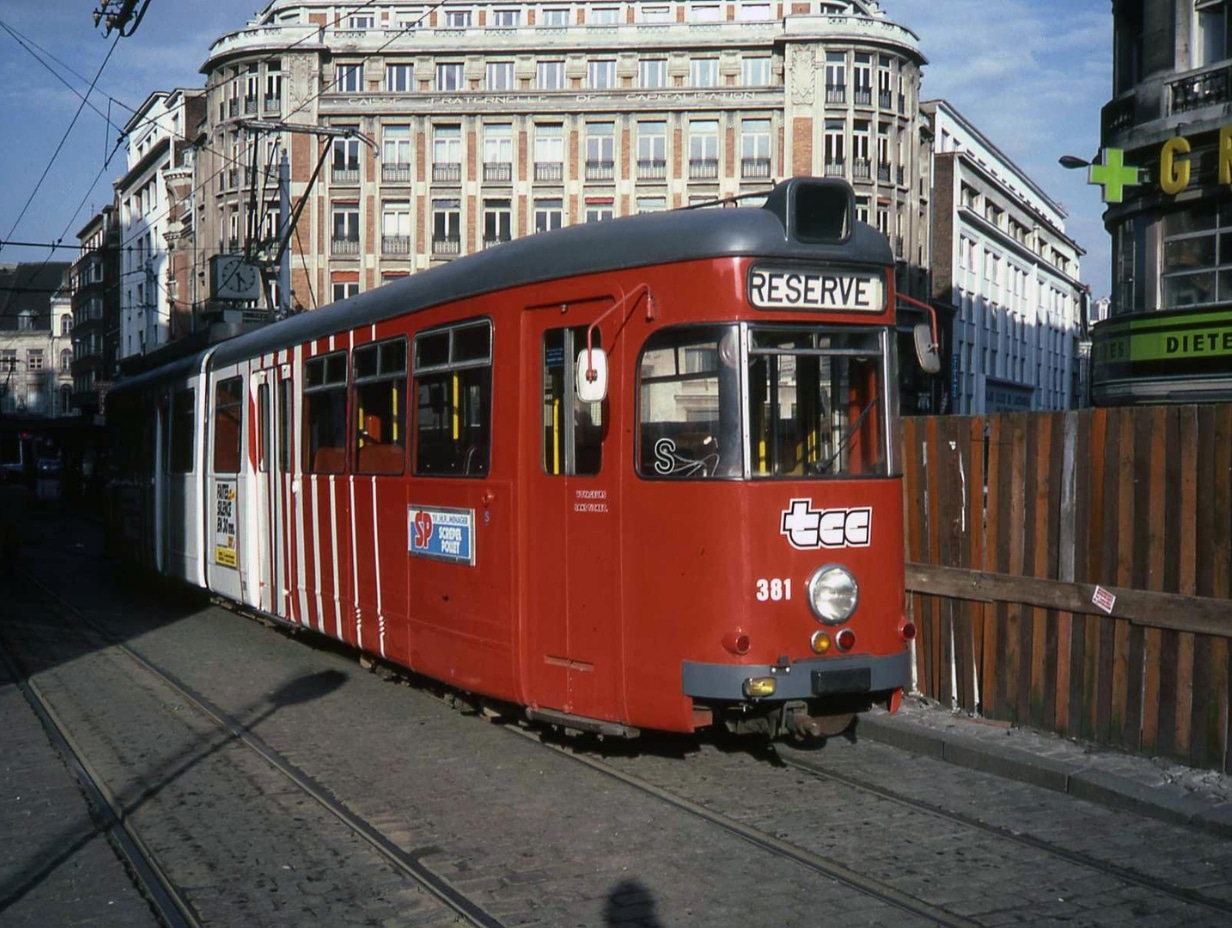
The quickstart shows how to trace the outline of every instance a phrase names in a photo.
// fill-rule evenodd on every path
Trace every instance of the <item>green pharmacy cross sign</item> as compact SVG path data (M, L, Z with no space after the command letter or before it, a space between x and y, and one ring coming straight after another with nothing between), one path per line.
M1122 203L1125 186L1140 185L1140 168L1127 166L1123 162L1124 152L1120 149L1104 149L1101 153L1102 164L1090 164L1088 174L1088 183L1103 186L1102 197L1104 203Z

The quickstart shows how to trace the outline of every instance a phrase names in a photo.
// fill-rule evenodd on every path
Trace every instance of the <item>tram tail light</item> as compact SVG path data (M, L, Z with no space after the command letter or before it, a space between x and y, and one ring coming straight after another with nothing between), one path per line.
M725 635L722 640L722 646L730 653L737 656L741 656L747 653L750 649L751 643L748 635L744 633L738 627Z
M840 631L836 637L836 643L839 649L844 652L849 651L854 647L856 639L855 633L851 628L847 628Z
M917 632L916 625L911 620L904 620L900 625L900 633L905 641L911 641L915 639Z
M776 690L777 682L775 678L771 676L753 677L745 679L743 686L743 691L746 697L753 698L763 698L773 696Z

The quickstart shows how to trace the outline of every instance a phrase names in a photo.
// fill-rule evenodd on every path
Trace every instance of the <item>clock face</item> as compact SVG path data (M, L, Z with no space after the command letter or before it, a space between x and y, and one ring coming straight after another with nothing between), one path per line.
M213 291L216 299L236 299L247 300L259 298L260 282L258 269L239 255L222 255L214 257Z

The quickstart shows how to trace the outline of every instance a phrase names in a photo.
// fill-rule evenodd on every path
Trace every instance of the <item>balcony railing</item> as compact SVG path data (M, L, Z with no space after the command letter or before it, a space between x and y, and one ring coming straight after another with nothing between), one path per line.
M842 104L846 102L846 85L834 85L826 84L825 101L829 104Z
M769 178L771 175L771 162L769 158L758 158L741 158L741 176L744 178Z
M331 254L339 256L354 256L359 254L359 240L346 238L344 239L335 238L331 240Z
M892 91L881 90L879 93L878 99L879 107L884 110L890 110L893 106L893 95Z
M461 162L434 163L432 167L432 180L436 183L459 183L461 179L462 167Z
M1106 138L1113 136L1130 128L1134 125L1136 108L1136 95L1132 93L1109 102L1101 109L1101 129L1102 137Z
M639 159L637 162L637 178L643 180L660 180L666 178L666 161L662 159Z
M455 236L442 238L434 237L432 241L432 254L439 256L455 256L460 254L460 238Z
M508 162L485 162L483 165L483 181L491 183L509 183L512 179L512 164Z
M386 183L392 183L405 184L410 182L411 178L411 165L402 163L384 163L382 166L382 181Z
M1180 113L1212 105L1228 103L1229 99L1230 77L1232 69L1225 67L1214 70L1208 70L1197 74L1193 74L1169 83L1171 113Z
M257 111L257 99L254 97L245 97L243 101L243 107L245 115L254 115Z
M382 253L386 255L406 255L410 254L411 248L411 240L409 235L382 235L381 243Z
M872 92L870 88L856 88L853 95L855 104L859 106L871 106L872 102Z
M718 159L691 159L689 161L689 178L695 180L712 180L718 178L719 168L719 164Z
M891 165L886 162L879 162L877 166L877 180L884 183L889 183L891 179Z
M855 158L852 162L852 173L853 179L862 180L867 180L871 179L871 163L868 159L860 158Z
M507 235L492 238L484 237L482 245L484 249L491 248L510 241L510 237Z
M588 180L611 180L614 176L614 161L610 160L587 160L585 167L585 178Z
M824 165L824 172L825 176L844 176L845 172L845 161L841 159L837 160L827 160Z
M263 97L263 112L267 114L272 113L278 113L281 109L281 102L279 97L270 95Z
M331 181L335 184L358 184L360 172L357 168L340 168L334 167L331 172Z
M548 182L561 182L563 178L563 163L559 162L536 162L534 166L534 178L537 181Z

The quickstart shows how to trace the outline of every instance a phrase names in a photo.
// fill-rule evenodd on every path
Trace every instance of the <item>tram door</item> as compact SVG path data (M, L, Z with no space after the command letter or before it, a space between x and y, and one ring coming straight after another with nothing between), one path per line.
M240 602L250 602L248 584L252 578L244 576L246 554L241 549L240 519L244 519L248 503L243 470L244 454L245 396L244 377L238 374L208 379L210 394L206 411L207 419L206 476L206 574L208 589Z
M281 486L283 457L281 451L281 439L275 402L280 384L277 368L255 372L252 385L257 421L252 433L256 442L254 491L255 499L255 534L258 549L255 567L257 587L255 605L264 612L285 616L283 571Z
M527 679L527 698L532 704L590 718L617 719L623 717L622 646L620 626L619 500L620 430L609 414L623 390L619 365L611 358L608 400L592 404L579 402L574 389L578 353L586 347L587 325L611 305L610 299L571 305L563 315L560 306L524 314L523 349L524 390L523 467L527 483L523 546L529 565L525 627L528 631L522 663ZM595 329L594 344L601 345L601 332Z

